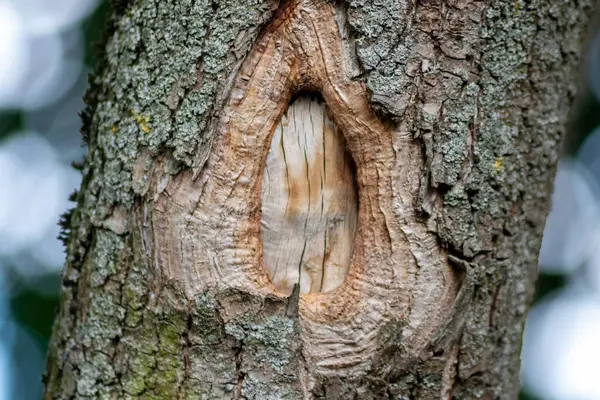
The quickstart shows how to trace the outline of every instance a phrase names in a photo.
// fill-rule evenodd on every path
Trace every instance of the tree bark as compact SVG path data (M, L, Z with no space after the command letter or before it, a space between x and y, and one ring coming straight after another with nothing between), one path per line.
M234 1L142 0L115 3L103 63L92 80L82 124L88 144L77 208L65 219L67 251L60 310L51 343L46 376L46 398L335 399L515 399L518 393L521 335L534 284L538 254L568 107L574 97L575 75L591 4L590 0L485 1L457 0L354 0L343 2L319 0L238 0Z

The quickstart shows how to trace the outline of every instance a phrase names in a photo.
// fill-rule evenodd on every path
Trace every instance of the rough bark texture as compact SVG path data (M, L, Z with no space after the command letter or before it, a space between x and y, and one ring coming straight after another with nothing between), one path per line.
M46 377L46 398L203 398L512 399L517 396L521 334L536 275L536 263L567 111L574 94L576 69L591 4L589 0L484 1L300 0L281 3L273 0L137 0L116 3L104 63L92 81L83 118L89 149L77 206L70 218L61 307L51 344ZM262 178L273 133L292 97L303 91L320 92L344 136L357 169L358 223L352 258L344 282L330 291L288 295L275 289L264 264L260 231Z

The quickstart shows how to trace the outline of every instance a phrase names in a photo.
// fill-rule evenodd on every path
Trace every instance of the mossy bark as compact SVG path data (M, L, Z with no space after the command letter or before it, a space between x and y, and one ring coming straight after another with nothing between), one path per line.
M102 64L90 83L82 129L89 145L77 207L68 218L67 259L63 274L61 305L52 340L45 379L47 399L87 398L294 399L306 398L475 399L514 399L518 392L521 336L537 272L537 259L569 105L574 97L577 69L591 5L590 0L476 1L351 0L327 3L334 11L344 49L346 78L368 88L369 102L388 131L413 145L418 185L411 188L415 218L437 242L422 244L444 254L460 277L460 288L441 326L415 346L404 341L410 331L419 332L410 317L387 320L379 329L378 346L371 355L362 355L365 367L353 374L318 372L307 360L297 291L290 297L260 294L224 284L211 286L196 294L191 288L192 270L178 276L162 267L170 254L186 253L176 236L157 251L151 206L176 177L201 175L219 139L219 123L243 64L257 41L290 5L271 0L136 0L115 4ZM409 275L433 276L432 269L415 255ZM411 308L419 300L421 286L406 299Z

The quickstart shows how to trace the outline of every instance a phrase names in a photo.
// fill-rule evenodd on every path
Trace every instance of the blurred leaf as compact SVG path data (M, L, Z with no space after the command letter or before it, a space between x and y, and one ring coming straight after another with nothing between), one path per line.
M6 139L11 134L22 129L24 126L23 116L21 111L15 110L4 110L0 112L0 140Z
M522 390L519 396L519 400L541 400L541 398L537 397L530 393L524 390Z
M590 133L600 124L600 104L588 87L582 89L582 93L580 93L572 107L567 130L567 135L565 139L564 149L564 153L574 155Z
M15 322L21 325L34 335L45 350L51 334L53 322L58 308L59 300L59 279L57 275L51 274L37 279L37 284L56 286L56 291L52 294L43 294L38 292L35 287L26 286L19 282L13 287L15 295L11 297L11 302L10 307Z
M110 15L110 8L106 0L102 0L96 9L86 20L82 21L82 28L84 36L85 47L84 58L84 63L89 66L94 67L98 64L98 47L103 37L107 22Z
M567 279L565 275L559 274L548 274L540 273L540 274L536 283L536 287L534 299L534 303L538 301L542 298L550 293L560 289L566 285Z

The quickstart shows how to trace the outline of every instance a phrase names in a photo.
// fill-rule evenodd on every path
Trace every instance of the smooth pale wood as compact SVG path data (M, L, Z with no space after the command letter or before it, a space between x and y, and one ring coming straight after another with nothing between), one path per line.
M283 294L290 294L295 283L300 283L300 292L304 294L332 290L341 285L348 271L356 232L358 207L353 162L344 140L343 134L330 118L325 104L309 97L301 97L293 102L275 129L267 158L262 184L262 206L261 235L265 265L276 289Z

